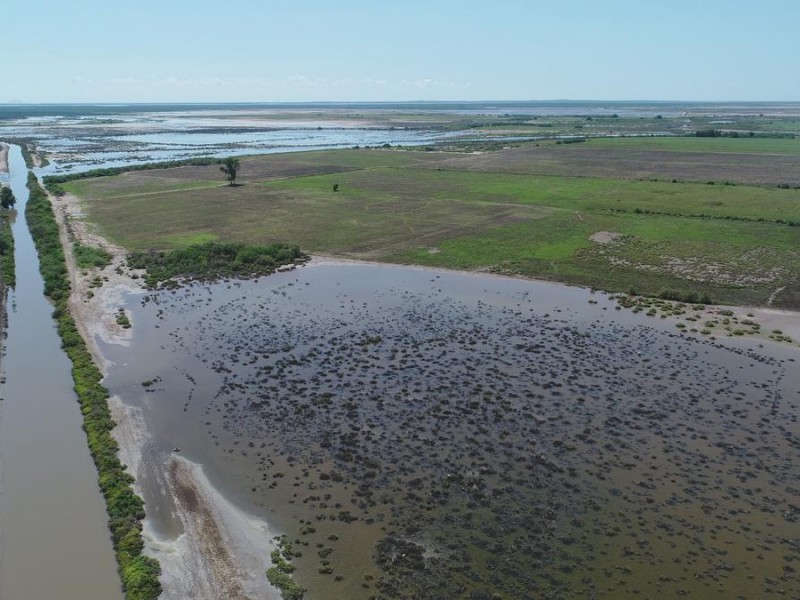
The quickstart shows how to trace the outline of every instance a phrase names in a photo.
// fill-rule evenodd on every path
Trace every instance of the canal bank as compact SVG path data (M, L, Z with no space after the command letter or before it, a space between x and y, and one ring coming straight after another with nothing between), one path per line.
M10 184L17 199L18 218L13 227L17 273L16 289L9 291L7 304L8 324L3 373L6 379L0 390L3 398L0 404L0 600L43 598L122 599L122 593L108 530L105 506L97 485L97 474L88 450L79 406L73 388L69 361L63 350L51 315L53 307L44 296L38 258L23 214L29 193L26 187L27 170L19 148L14 145L9 152Z

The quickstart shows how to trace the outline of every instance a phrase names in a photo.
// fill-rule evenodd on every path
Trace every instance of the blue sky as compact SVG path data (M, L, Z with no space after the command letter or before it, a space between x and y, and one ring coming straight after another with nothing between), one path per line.
M466 0L193 0L141 0L123 3L112 0L5 1L0 22L5 57L0 63L0 102L322 101L559 99L740 100L800 101L800 0L677 0L654 3L646 0L474 1Z

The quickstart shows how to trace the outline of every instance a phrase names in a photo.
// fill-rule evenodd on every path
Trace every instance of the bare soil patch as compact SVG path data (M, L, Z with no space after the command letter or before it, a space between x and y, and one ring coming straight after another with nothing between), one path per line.
M8 158L9 146L4 143L0 143L0 173L8 173Z
M615 232L600 231L595 233L590 236L590 240L597 243L602 244L606 244L611 243L624 236L623 234Z

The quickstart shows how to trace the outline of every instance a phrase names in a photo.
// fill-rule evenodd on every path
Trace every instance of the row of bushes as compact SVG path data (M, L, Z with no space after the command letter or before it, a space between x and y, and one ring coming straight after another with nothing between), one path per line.
M64 195L64 191L60 184L70 181L83 179L118 175L127 172L185 166L205 166L219 163L221 159L210 157L197 158L138 164L96 169L81 172L59 175L50 175L43 178L45 186L50 192L58 196Z
M735 215L717 215L702 213L687 213L675 211L661 211L649 209L636 208L632 211L622 208L613 208L611 212L620 212L625 213L632 212L636 214L658 215L685 218L717 219L749 222L783 224L792 227L800 227L800 220L779 218L775 219L769 219L762 217L751 217Z
M237 243L208 242L170 251L156 251L131 253L128 257L128 267L136 269L143 269L147 270L146 283L151 289L165 283L176 285L176 279L201 280L211 280L225 277L246 278L270 274L280 266L304 261L309 258L297 246L277 243L267 246L254 246Z
M48 197L33 174L29 172L28 181L30 196L26 209L27 221L39 255L40 267L45 283L45 292L55 304L53 317L56 321L64 349L72 363L72 374L84 421L83 426L98 473L99 484L106 502L110 529L125 596L129 600L155 600L161 593L159 562L143 554L142 523L144 516L144 502L132 491L133 478L118 458L118 446L111 433L115 425L108 406L108 392L101 383L102 375L95 364L68 308L70 285L65 258L59 237L59 230Z
M4 286L14 288L16 283L15 276L14 239L11 227L11 211L6 209L0 209L0 277Z
M664 289L659 292L658 296L660 299L667 300L676 301L688 304L701 304L706 305L715 304L709 293L692 291L668 289Z

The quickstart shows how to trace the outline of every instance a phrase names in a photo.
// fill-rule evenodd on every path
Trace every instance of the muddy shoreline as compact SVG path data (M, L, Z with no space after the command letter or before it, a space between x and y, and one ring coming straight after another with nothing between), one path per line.
M266 522L246 513L227 500L207 479L201 466L181 458L178 454L157 457L161 465L148 465L145 450L150 444L148 428L141 412L125 405L119 397L113 397L108 401L117 425L113 434L120 447L120 458L136 479L135 490L140 496L143 492L138 484L146 470L163 474L162 483L174 498L175 517L181 522L182 532L175 538L166 537L154 530L147 518L143 521L146 553L158 559L162 567L163 599L195 598L213 600L218 598L247 599L252 598L279 599L281 594L266 581L265 571L270 565L269 555L275 534ZM116 315L124 296L143 292L138 282L123 272L124 254L122 250L89 231L81 218L79 205L76 198L56 199L50 196L59 227L72 287L70 306L77 325L101 371L106 375L110 364L97 343L127 346L131 332L117 324ZM102 270L83 273L76 268L72 248L72 239L102 247L112 255L112 262ZM93 288L92 281L96 275L106 282L100 289Z

